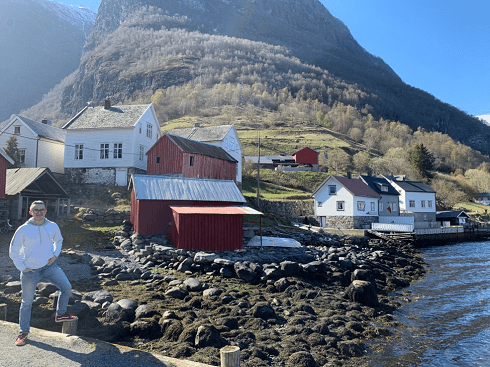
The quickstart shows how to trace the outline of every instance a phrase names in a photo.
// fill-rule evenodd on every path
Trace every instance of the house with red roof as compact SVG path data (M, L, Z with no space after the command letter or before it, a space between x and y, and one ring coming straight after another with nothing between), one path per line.
M355 178L331 175L318 187L312 195L314 199L314 207L315 215L319 220L321 227L328 228L353 229L367 229L371 228L371 224L377 222L379 217L379 209L378 204L381 196L377 193L359 178Z

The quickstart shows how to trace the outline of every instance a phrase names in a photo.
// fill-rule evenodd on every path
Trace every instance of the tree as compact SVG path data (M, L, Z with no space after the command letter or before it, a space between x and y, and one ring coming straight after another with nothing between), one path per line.
M416 144L411 151L410 160L411 165L424 177L430 177L430 173L433 169L433 165L434 159L432 155L423 144Z
M353 156L353 163L355 168L359 174L367 173L369 169L370 161L369 153L368 155L365 151L360 151Z
M351 164L351 159L350 155L343 150L339 148L333 149L328 151L328 158L327 160L328 166L335 170L336 174L340 171L347 171Z
M6 145L4 149L7 154L14 160L14 164L13 165L9 163L8 168L19 168L20 166L20 151L19 151L17 138L14 134L7 140Z

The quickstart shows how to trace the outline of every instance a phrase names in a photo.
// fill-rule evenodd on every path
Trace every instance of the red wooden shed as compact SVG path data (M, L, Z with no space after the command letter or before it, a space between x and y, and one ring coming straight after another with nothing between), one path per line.
M262 214L242 205L247 202L234 182L230 180L199 179L153 175L132 175L130 183L131 195L131 212L130 219L134 227L134 231L142 235L166 234L176 247L190 249L208 251L221 251L241 248L243 233L243 214Z
M14 160L1 148L0 149L0 198L5 198L6 194L6 178L7 168L9 164L9 163L13 165L14 164Z
M303 164L318 165L318 159L319 153L312 149L308 147L306 147L302 149L293 154L294 159L295 157L295 162L299 164Z
M147 151L147 174L171 175L189 178L203 178L227 180L236 180L237 161L221 147L185 138L180 136L169 134L165 134Z

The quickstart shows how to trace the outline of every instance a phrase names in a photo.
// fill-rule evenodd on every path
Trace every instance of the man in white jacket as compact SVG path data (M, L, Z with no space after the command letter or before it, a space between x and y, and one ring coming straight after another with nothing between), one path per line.
M37 285L43 278L58 287L60 291L55 316L55 322L61 322L78 318L66 313L71 292L71 285L65 274L55 262L61 251L63 239L58 225L44 217L47 211L43 201L34 201L30 207L29 214L33 217L17 229L11 241L9 254L20 274L22 290L22 299L19 314L19 335L15 341L16 345L25 345L30 328L31 311Z

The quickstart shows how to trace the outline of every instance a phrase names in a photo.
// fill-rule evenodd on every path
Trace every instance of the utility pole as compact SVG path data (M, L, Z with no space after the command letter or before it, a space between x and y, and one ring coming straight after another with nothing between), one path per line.
M257 171L257 207L260 208L260 131L258 134L258 152Z

